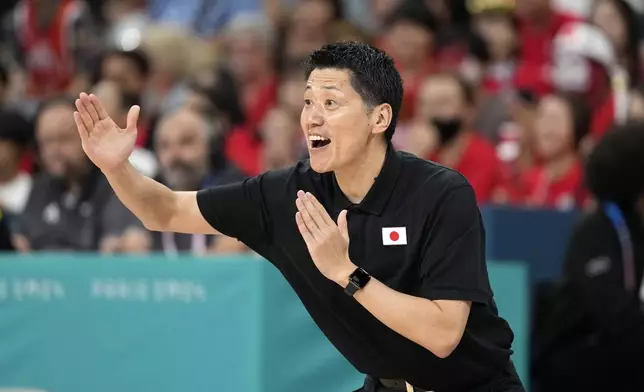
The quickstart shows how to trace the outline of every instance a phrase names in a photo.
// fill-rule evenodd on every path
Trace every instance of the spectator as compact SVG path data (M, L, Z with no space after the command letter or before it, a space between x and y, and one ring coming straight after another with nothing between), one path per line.
M191 68L190 61L190 47L194 38L187 32L171 26L152 25L143 31L141 48L149 59L151 72L146 93L143 99L143 106L151 119L157 118L178 109L185 104L189 96L189 89L185 81Z
M156 147L161 166L161 176L160 181L173 190L182 191L194 191L208 187L240 181L244 178L240 171L229 165L212 168L211 164L212 144L220 135L221 130L205 115L193 109L183 108L164 117L160 122L155 141ZM246 250L245 245L233 238L222 236L208 236L153 232L154 249L163 251L166 255L175 255L179 252L190 252L195 255L202 256L208 252L219 253L239 252Z
M644 86L640 86L630 91L628 116L629 120L644 121Z
M500 168L494 147L482 137L472 130L472 122L474 97L472 89L464 82L457 77L447 74L437 74L427 78L423 84L420 93L417 111L417 122L410 132L428 135L423 143L415 140L411 142L417 148L424 144L424 149L416 152L420 155L458 171L466 177L474 189L479 203L484 203L490 200L493 191L498 184Z
M552 91L552 87L548 78L542 76L548 73L548 68L552 60L552 41L562 27L567 23L576 21L578 17L556 10L550 0L518 0L516 4L516 13L518 20L518 27L519 47L521 48L520 61L517 71L522 79L522 87L527 89L540 96Z
M268 20L260 14L243 14L232 20L226 28L225 34L227 46L228 64L240 93L241 101L244 108L247 130L254 133L269 109L274 106L277 92L277 79L274 67L274 60L273 55L277 37L275 30Z
M622 0L599 0L595 2L590 18L590 22L601 29L611 41L616 54L616 62L623 69L627 71L630 83L632 85L639 81L641 72L638 52L639 36L639 23L637 15L626 1Z
M36 139L43 171L36 177L25 208L16 223L16 246L20 251L55 250L100 251L105 253L139 251L147 250L149 241L148 236L138 219L127 210L116 197L99 169L92 165L83 152L72 116L74 109L73 101L64 97L56 97L42 105L36 117Z
M423 4L415 2L404 2L388 19L384 34L380 39L380 46L392 56L396 62L396 66L402 76L404 84L404 94L402 110L399 116L401 123L413 117L420 86L425 77L437 70L434 55L434 46L436 27L436 22L433 16Z
M140 100L146 90L148 79L150 75L150 66L148 58L144 52L140 50L127 51L119 50L109 50L101 54L97 62L97 68L92 81L92 86L100 81L111 81L117 83L125 93L138 95Z
M630 122L607 133L590 156L586 168L587 181L590 191L599 201L599 208L584 217L576 226L568 245L564 270L565 284L556 291L541 323L541 341L536 366L540 382L539 390L557 392L562 391L644 391L644 375L641 371L641 365L644 360L644 316L642 309L644 294L641 285L644 269L644 178L641 174L644 170L644 123Z
M585 205L588 195L583 187L583 169L579 158L577 149L581 140L588 133L590 116L587 106L580 100L560 95L549 95L541 99L537 108L535 124L535 149L538 159L538 163L524 173L523 180L519 185L523 187L524 197L524 203L530 206L552 208L567 210Z
M300 123L293 118L285 109L279 107L272 110L266 118L262 127L263 145L261 154L263 170L273 170L288 167L293 165L305 154L306 150L305 140L302 136Z
M84 2L79 0L21 0L7 17L5 22L6 40L12 47L12 57L15 67L14 76L23 81L26 95L34 99L42 99L64 92L79 93L86 85L85 67L97 45L94 39L93 27L89 11ZM61 36L70 38L61 41Z
M584 23L571 23L563 28L554 40L554 50L556 54L554 58L552 78L554 86L558 91L576 95L578 99L585 101L593 113L590 132L590 136L582 146L584 151L590 150L589 144L596 143L607 130L611 128L615 121L620 122L625 120L628 112L628 90L627 77L619 65L613 45L603 31L592 25Z
M32 186L32 179L30 175L20 170L21 160L29 145L33 136L30 124L19 114L15 112L5 111L0 113L0 207L5 214L16 215L20 214L24 208Z

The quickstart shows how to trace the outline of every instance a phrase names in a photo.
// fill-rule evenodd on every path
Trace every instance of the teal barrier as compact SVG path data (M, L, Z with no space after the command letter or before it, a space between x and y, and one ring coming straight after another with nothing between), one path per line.
M184 392L242 391L247 392L287 392L305 389L310 392L351 391L361 386L362 378L334 349L313 323L288 285L271 265L262 259L250 257L229 257L211 260L177 259L171 260L161 257L121 257L107 258L91 255L43 255L23 257L4 255L0 257L0 390L11 387L36 388L51 392ZM525 376L527 368L527 272L522 265L514 263L490 263L490 275L501 313L513 326L516 336L514 359L520 372Z

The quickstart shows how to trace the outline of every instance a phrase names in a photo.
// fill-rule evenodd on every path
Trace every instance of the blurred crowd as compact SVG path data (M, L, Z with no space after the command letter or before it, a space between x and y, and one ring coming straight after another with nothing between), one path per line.
M337 40L365 40L390 52L405 81L405 97L394 146L460 171L473 184L479 203L561 209L590 208L597 203L584 178L584 162L595 146L614 125L644 118L644 91L639 86L642 75L642 16L636 11L639 4L622 0L570 1L538 0L226 0L103 0L22 0L4 2L0 78L0 205L13 247L21 251L58 249L142 252L150 250L196 253L243 251L243 246L232 239L147 233L113 196L103 176L85 159L72 119L73 97L86 90L100 97L113 119L124 127L129 107L140 104L142 111L136 150L131 159L136 168L176 190L193 190L238 180L292 164L307 155L299 123L304 82L299 64L311 50Z

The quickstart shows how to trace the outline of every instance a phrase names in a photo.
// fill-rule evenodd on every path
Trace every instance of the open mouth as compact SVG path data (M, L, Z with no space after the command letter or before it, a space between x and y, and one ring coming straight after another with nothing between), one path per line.
M310 135L309 138L310 145L312 149L317 149L322 148L330 144L330 139L319 135Z

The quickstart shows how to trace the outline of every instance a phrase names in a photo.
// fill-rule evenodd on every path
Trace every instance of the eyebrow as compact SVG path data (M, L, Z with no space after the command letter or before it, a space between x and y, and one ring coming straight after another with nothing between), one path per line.
M332 90L336 91L341 92L341 90L335 86L321 86L322 89L328 90ZM310 85L307 85L305 89L305 91L311 90L312 89Z

